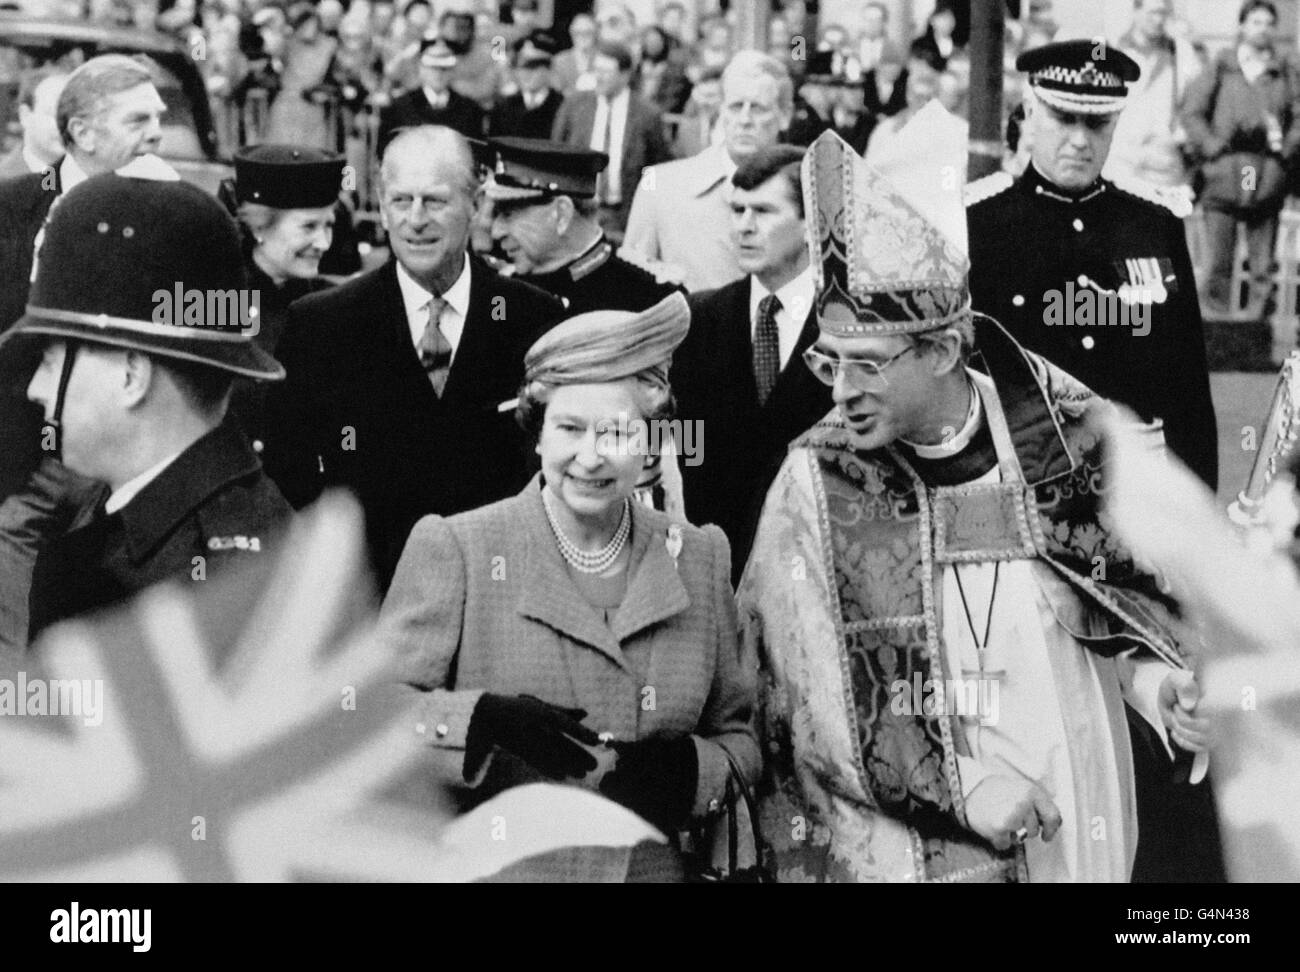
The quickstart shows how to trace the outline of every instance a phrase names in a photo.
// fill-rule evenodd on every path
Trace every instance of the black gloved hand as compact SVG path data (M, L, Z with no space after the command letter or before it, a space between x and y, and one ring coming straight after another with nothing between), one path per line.
M468 782L476 775L494 745L510 752L543 774L556 779L582 776L596 768L598 762L593 755L572 740L595 746L599 735L581 724L587 713L580 709L565 709L527 695L509 696L488 693L481 697L474 708L467 731L464 776Z
M619 758L613 770L601 780L600 789L603 794L638 814L667 834L672 834L687 822L694 804L699 772L697 751L692 737L688 735L657 735L635 742L613 744Z

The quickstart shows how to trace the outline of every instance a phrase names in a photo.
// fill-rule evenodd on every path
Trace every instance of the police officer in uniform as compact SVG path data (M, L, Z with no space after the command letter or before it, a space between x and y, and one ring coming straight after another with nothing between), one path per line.
M514 269L514 277L560 297L570 316L597 310L641 311L653 306L679 287L658 281L652 273L618 256L597 221L595 201L598 174L609 164L607 154L548 140L505 137L489 140L493 170L484 190L493 207L491 226L493 241Z
M1028 73L1025 130L1031 144L1031 162L1017 180L1002 172L970 184L967 197L971 264L970 283L974 309L996 318L1026 347L1043 355L1103 395L1129 406L1145 420L1160 419L1168 448L1213 489L1217 484L1217 431L1210 391L1200 309L1181 217L1191 211L1186 201L1151 187L1115 183L1099 177L1129 85L1141 71L1131 58L1109 45L1079 40L1046 45L1020 55L1016 67Z
M64 195L48 224L37 275L24 317L0 339L0 362L32 373L27 395L44 408L48 429L69 469L105 483L103 497L70 532L51 542L37 558L30 599L32 636L56 621L114 603L165 579L208 579L239 563L265 559L292 512L238 428L225 418L234 379L280 380L284 369L254 342L237 228L218 202L194 186L109 174L93 177Z
M998 173L967 186L972 307L997 319L1025 346L1044 355L1101 394L1130 407L1145 420L1162 420L1167 447L1212 488L1217 484L1217 432L1208 379L1201 316L1181 218L1188 211L1152 188L1116 184L1099 177L1128 87L1141 71L1132 59L1109 45L1080 40L1045 45L1020 55L1016 67L1027 72L1026 133L1031 143L1031 161L1019 179ZM1139 834L1133 881L1214 882L1226 879L1210 782L1191 785L1189 755L1172 760L1148 721L1129 710Z

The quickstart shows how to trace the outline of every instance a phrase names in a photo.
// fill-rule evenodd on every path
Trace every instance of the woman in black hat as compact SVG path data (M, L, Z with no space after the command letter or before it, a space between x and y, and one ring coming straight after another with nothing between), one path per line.
M258 293L260 325L255 341L264 350L273 355L288 319L289 304L300 297L331 285L319 276L321 261L331 245L343 175L344 157L321 150L269 144L242 149L235 157L236 176L233 187L225 187L243 232L245 261L251 289ZM231 407L256 445L261 438L263 427L263 395L257 387L241 382Z

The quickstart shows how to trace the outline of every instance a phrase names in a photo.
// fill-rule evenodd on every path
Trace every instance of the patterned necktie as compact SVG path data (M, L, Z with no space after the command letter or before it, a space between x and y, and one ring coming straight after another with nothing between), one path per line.
M780 371L780 358L778 330L776 316L782 305L776 294L769 294L760 301L757 326L755 330L753 346L753 365L759 404L765 404L775 384Z
M434 296L428 304L429 314L425 330L418 344L420 362L427 372L430 383L436 395L441 397L446 383L452 356L452 346L439 327L441 315L448 303L442 298Z

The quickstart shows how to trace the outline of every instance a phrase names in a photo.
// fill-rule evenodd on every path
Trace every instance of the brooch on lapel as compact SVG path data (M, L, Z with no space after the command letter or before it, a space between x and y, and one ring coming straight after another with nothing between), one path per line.
M667 535L665 543L666 549L674 564L674 568L678 569L678 558L683 545L681 527L676 524L671 524L667 529Z

